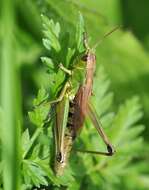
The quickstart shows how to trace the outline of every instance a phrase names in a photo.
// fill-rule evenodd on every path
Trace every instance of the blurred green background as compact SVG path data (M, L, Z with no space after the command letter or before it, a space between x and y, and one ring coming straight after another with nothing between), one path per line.
M98 40L102 39L103 35L119 24L122 26L119 31L116 32L103 41L96 51L97 61L97 69L101 64L104 68L105 72L110 80L110 90L114 92L114 101L112 109L116 111L121 103L135 95L139 96L142 108L144 114L139 123L143 123L146 127L141 134L145 141L142 147L142 152L139 152L140 156L134 159L133 162L142 161L137 172L145 173L145 177L142 177L138 187L137 182L129 180L129 171L121 178L117 184L112 186L112 181L108 189L149 189L149 180L148 176L149 170L149 157L148 152L149 138L148 140L149 132L148 126L149 118L149 90L148 86L149 80L149 27L148 23L149 17L149 0L138 0L27 0L23 1L1 0L0 5L0 97L0 106L1 146L1 163L0 167L1 175L1 188L8 190L22 189L21 185L20 170L21 155L20 138L23 130L31 126L27 113L31 110L33 98L36 96L38 89L42 86L48 88L48 78L41 63L40 57L48 54L42 44L42 24L40 15L42 13L62 25L62 34L67 32L74 34L75 27L78 16L78 10L82 13L85 21L86 29L90 38L90 46L93 46ZM99 181L99 186L91 186L92 189L106 189L100 185L104 182ZM79 187L74 187L74 189L83 189L83 184ZM3 162L7 163L3 167ZM95 176L95 180L100 178ZM55 189L58 187L50 187Z

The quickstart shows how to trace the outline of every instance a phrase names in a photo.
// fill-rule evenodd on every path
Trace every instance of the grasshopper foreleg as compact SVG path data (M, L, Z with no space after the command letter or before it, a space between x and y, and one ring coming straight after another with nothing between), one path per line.
M70 86L71 86L69 82L66 82L66 83L59 96L57 99L46 102L45 103L46 100L43 101L45 102L42 102L35 107L37 107L42 105L43 106L49 105L60 102L60 100L61 102L68 88L70 88Z
M70 75L72 75L72 71L63 66L62 62L61 64L60 62L59 67L60 69L66 73Z

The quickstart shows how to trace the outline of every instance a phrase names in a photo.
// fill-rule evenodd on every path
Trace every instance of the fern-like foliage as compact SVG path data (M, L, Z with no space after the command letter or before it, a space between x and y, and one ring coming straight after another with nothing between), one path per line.
M84 23L81 15L79 21L76 31L76 39L74 39L74 43L67 47L66 50L62 57L63 49L63 39L67 40L66 36L61 36L61 28L60 24L53 21L44 16L42 16L45 38L42 40L45 47L49 52L48 57L42 57L42 62L46 65L50 77L48 95L44 88L41 88L38 93L37 98L33 101L34 110L29 113L30 120L34 126L34 131L31 136L28 129L25 130L22 136L22 161L21 165L22 169L22 178L23 184L22 189L42 189L42 187L49 189L60 189L65 188L70 190L89 189L119 189L124 182L125 186L124 189L132 189L136 179L140 180L142 179L146 180L148 179L145 175L140 175L139 165L140 163L136 160L140 155L141 149L144 144L140 135L144 128L141 124L137 124L142 117L142 112L138 97L133 97L120 106L118 110L114 112L112 107L113 99L113 93L109 91L110 83L106 76L103 68L99 67L96 71L96 75L94 85L94 92L95 96L92 97L92 101L96 109L103 127L116 149L116 154L112 157L107 157L78 153L72 151L68 165L63 176L59 177L56 177L52 170L53 152L53 141L52 128L55 117L49 104L42 104L38 106L41 103L57 97L57 94L62 88L66 79L65 73L58 69L58 65L62 62L66 67L70 67L76 55L83 51L82 40L82 34L84 31ZM89 119L87 118L84 128L80 136L75 143L73 147L82 147L80 148L104 151L105 147ZM132 178L132 187L128 184L126 175Z

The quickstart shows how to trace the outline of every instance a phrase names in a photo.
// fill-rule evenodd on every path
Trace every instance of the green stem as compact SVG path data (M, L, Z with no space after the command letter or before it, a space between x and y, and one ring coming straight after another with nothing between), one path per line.
M1 46L1 57L0 64L1 62L0 75L1 79L0 90L0 102L2 107L3 113L3 121L0 125L1 129L2 155L2 160L4 164L3 167L2 180L3 178L3 188L6 190L20 190L20 154L19 149L20 129L19 131L20 125L20 121L18 117L19 113L18 112L20 104L18 102L19 97L18 88L18 82L17 80L18 76L16 59L17 49L14 42L16 25L15 27L15 1L9 0L2 0L1 5L1 26L2 31Z

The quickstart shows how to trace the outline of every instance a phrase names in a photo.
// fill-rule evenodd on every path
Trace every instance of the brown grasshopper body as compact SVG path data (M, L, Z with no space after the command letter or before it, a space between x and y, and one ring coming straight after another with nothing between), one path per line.
M85 70L85 79L83 83L79 86L75 96L69 103L68 121L67 124L66 129L63 140L63 148L62 152L57 152L57 154L55 162L55 170L58 175L61 175L67 163L72 146L75 139L77 137L81 130L83 126L88 107L88 102L90 97L92 93L93 77L95 69L95 65L96 61L95 55L89 51L88 51L84 54L83 54L80 61L81 61ZM57 118L59 122L59 117L63 114L58 113ZM59 103L57 104L61 104L63 103ZM59 125L60 124L56 125L59 126Z
M73 126L75 133L77 133L83 126L86 114L87 114L88 106L89 99L92 94L93 78L95 69L96 59L95 55L89 51L82 57L82 60L85 61L86 65L85 83L82 86L81 84L76 95L73 102L74 106L74 112L72 116Z

